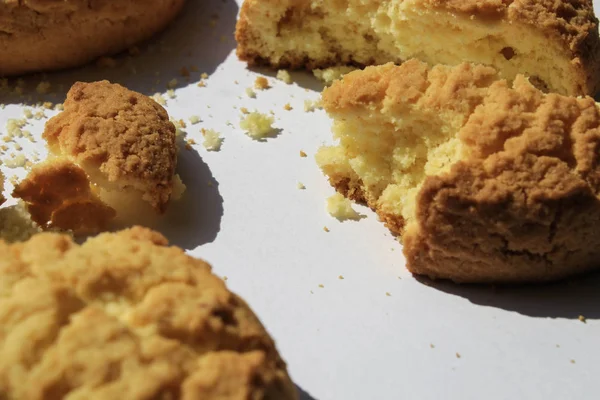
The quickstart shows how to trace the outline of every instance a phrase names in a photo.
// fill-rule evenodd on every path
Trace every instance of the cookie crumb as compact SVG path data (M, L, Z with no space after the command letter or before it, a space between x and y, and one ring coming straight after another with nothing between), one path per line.
M575 364L576 363L574 359L571 359L570 362L571 364Z
M288 71L286 70L278 70L276 77L278 79L286 83L286 84L290 84L292 83L292 79Z
M327 199L327 210L329 214L340 221L351 220L359 220L361 215L352 208L352 202L344 197L341 193L337 193Z
M174 78L168 82L166 86L167 86L168 89L173 89L177 87L178 81L176 78Z
M195 115L191 115L193 116L190 116L189 120L192 125L198 124L201 120L199 116Z
M305 185L303 183L299 182L297 183L297 187L299 190L303 190L306 189Z
M316 109L321 108L321 102L319 101L305 100L304 103L304 111L307 112L314 112Z
M206 85L204 81L200 81L197 85L199 87L205 87Z
M341 78L346 74L355 70L356 68L345 66L340 66L338 67L334 67L323 69L316 69L312 71L314 76L321 81L327 86L329 86L335 81Z
M302 150L301 149L299 153L300 157L305 158L307 157L307 153L306 153Z
M218 132L212 129L204 129L204 127L201 131L204 138L203 145L204 148L209 151L219 151L222 145L223 139Z
M164 106L166 105L166 101L162 95L163 94L161 94L157 92L152 96L151 96L154 101L160 105Z
M293 109L289 103L286 103L283 108L285 109L283 110L290 111Z
M256 92L252 89L254 88L249 87L245 89L246 93L247 96L251 98L256 98Z
M326 226L324 226L323 229L325 232L330 232L329 228Z
M582 315L579 315L578 319L580 319L578 320L584 323L587 323L587 319Z
M267 79L263 77L257 77L254 83L254 87L259 90L264 90L270 88L269 83Z
M388 297L391 297L391 294L388 292L387 292L384 294Z
M456 354L456 358L460 359L461 358L461 354L457 352Z
M340 280L344 280L344 277L341 275L339 275L338 278Z
M434 344L430 344L430 348L433 349L435 348L435 345Z
M247 114L246 115L250 113L248 109L245 107L241 107L240 109L240 113L241 111L243 114Z
M201 79L205 79L204 80L209 78L209 75L208 74L204 72L204 73L201 74Z
M258 140L263 139L272 135L274 131L274 129L272 125L274 121L274 118L270 116L256 112L252 112L245 117L240 123L240 127L245 130L247 135L254 139Z
M324 285L323 284L319 284L318 287L320 288L324 288Z

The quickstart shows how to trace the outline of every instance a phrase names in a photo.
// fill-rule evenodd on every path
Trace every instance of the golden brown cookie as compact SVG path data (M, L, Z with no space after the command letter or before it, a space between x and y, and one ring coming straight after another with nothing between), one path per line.
M326 0L322 1L292 0L273 1L244 0L236 30L237 56L251 64L264 64L274 67L307 68L311 69L345 65L363 66L391 62L400 63L413 57L432 65L441 64L456 65L465 61L493 66L499 71L500 77L512 80L519 74L529 76L536 85L562 94L575 95L595 94L600 87L600 43L597 20L594 14L592 0L514 0L510 1L492 0Z
M4 186L4 182L5 178L1 170L0 172L0 205L2 205L5 201L6 200L4 196L3 197Z
M88 83L76 82L68 93L63 112L48 121L43 135L53 155L67 158L85 171L91 183L98 189L97 194L104 203L117 210L117 214L141 214L164 213L173 194L183 192L181 182L175 172L177 157L176 129L164 108L148 97L107 81Z
M65 398L98 399L172 399L233 400L260 399L284 400L297 398L296 391L272 340L258 319L242 299L229 291L222 280L211 273L211 267L203 261L192 258L176 247L168 247L165 237L146 229L135 228L114 234L103 234L79 246L65 235L46 233L37 235L25 243L10 245L0 241L0 341L0 397L15 400L37 400Z
M101 56L114 54L124 50L162 30L178 13L186 0L132 0L124 1L102 0L1 0L0 6L0 76L13 75L79 66Z
M368 203L394 232L401 234L408 268L413 273L462 282L526 282L554 280L600 267L600 159L600 111L591 97L578 98L542 93L519 75L513 85L501 79L493 68L468 64L430 67L413 59L398 67L390 64L350 73L323 93L323 106L334 120L334 137L339 140L338 146L321 148L316 159L337 190L351 198Z

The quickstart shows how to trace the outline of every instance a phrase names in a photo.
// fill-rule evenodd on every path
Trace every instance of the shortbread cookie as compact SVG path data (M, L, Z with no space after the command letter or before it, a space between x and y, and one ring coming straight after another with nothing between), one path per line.
M15 400L46 400L63 398L96 399L161 399L244 400L249 399L280 400L297 399L297 394L274 343L258 319L242 299L228 290L223 281L212 274L210 266L185 254L181 249L167 246L166 238L147 229L135 228L114 234L102 234L80 246L63 234L41 233L24 243L8 245L0 240L0 353L0 397Z
M413 58L429 63L455 65L465 61L493 66L498 70L501 77L512 80L519 74L526 74L539 87L563 94L574 95L595 94L600 86L600 41L592 0L516 0L512 1L490 0L325 0L284 0L280 1L244 0L237 26L238 56L250 64L264 64L277 68L321 68L344 65L362 66L392 62L398 63Z
M397 67L389 64L350 73L323 93L323 106L334 120L334 136L340 141L338 146L320 148L316 159L337 190L350 198L368 203L393 232L401 234L408 268L413 273L462 282L525 282L553 280L595 269L600 265L600 114L598 106L591 97L578 98L542 93L519 75L512 84L500 79L493 68L468 64L430 67L413 59Z
M122 51L162 30L179 12L186 0L131 0L125 1L103 0L0 0L0 76L21 74L79 66L95 59L100 56L113 54Z
M118 218L124 217L136 223L143 223L145 216L165 213L172 196L182 194L184 189L180 179L175 173L178 149L176 141L176 129L165 110L151 98L106 81L90 83L75 83L69 92L62 112L47 122L43 136L52 155L66 158L85 171L99 198L107 205L117 211Z

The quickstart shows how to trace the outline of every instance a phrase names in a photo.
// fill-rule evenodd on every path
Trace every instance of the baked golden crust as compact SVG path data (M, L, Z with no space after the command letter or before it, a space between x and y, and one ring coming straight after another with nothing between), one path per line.
M575 95L595 94L600 88L600 39L592 0L570 0L566 1L544 0L468 0L394 0L363 2L353 0L335 1L285 0L274 2L266 2L259 0L244 0L236 29L237 51L238 57L252 65L257 64L268 65L275 68L324 68L340 65L364 66L392 62L398 63L416 57L432 65L441 63L454 65L464 61L492 65L501 72L504 78L512 79L519 73L536 78L540 85L562 94ZM403 24L410 24L412 20L418 20L418 28L402 32ZM555 76L558 72L547 68L546 64L560 64L562 77ZM413 37L418 31L419 41L412 45ZM447 43L440 48L432 48L441 42ZM455 42L449 41L452 37L461 38ZM430 45L432 54L426 54Z
M350 197L365 201L379 213L390 229L401 234L408 268L413 273L462 282L525 282L553 280L599 268L600 255L600 110L591 97L578 98L542 93L519 76L512 85L500 79L491 68L464 64L454 67L439 66L429 70L423 63L411 61L398 67L387 65L351 73L323 93L323 106L337 121L362 112L368 119L384 113L387 120L398 120L419 114L439 118L450 133L448 139L459 140L461 150L450 166L432 174L425 174L416 194L414 215L406 215L380 191L363 184L362 177L350 167L329 170L330 181L336 188Z
M102 234L80 246L64 235L46 233L37 235L25 243L8 245L0 240L0 275L0 373L0 394L9 399L53 399L66 397L92 399L126 398L131 399L296 399L296 393L273 341L244 301L227 289L222 281L213 274L209 265L186 255L181 249L167 246L167 240L157 233L140 227L113 234Z
M137 190L142 194L142 198L160 212L165 211L172 192L175 169L177 161L177 151L175 127L169 120L167 112L159 105L148 97L107 81L88 83L76 82L69 91L64 106L64 111L48 121L43 135L53 153L69 157L87 172L93 182L101 186L112 186Z
M52 159L34 167L25 179L16 186L13 192L13 197L22 199L25 203L33 221L46 230L50 228L73 232L77 234L87 234L105 231L116 215L115 210L101 201L91 190L91 184L85 171L69 161L64 159Z
M13 75L78 66L93 60L99 56L117 53L130 47L136 43L149 37L166 26L179 12L186 0L144 0L122 1L100 0L93 1L79 0L50 1L46 0L1 0L0 5L0 55L0 76Z

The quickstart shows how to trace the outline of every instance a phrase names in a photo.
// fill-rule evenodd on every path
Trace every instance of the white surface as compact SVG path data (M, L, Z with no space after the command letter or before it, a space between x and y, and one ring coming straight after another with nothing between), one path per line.
M258 75L235 58L232 32L238 8L232 0L190 1L180 21L151 45L157 49L132 60L138 74L132 74L128 66L111 70L91 68L51 74L47 78L56 89L61 82L67 89L72 81L107 78L148 94L163 90L170 79L178 77L177 99L169 100L166 108L172 117L187 120L192 114L201 116L203 123L187 126L188 136L201 143L200 127L219 130L225 139L221 152L209 153L199 144L181 154L180 171L189 190L184 205L170 210L171 229L165 231L173 242L212 263L217 274L228 277L228 285L247 300L275 338L304 399L533 399L598 398L600 367L600 281L597 276L578 283L538 288L498 289L420 282L405 271L401 248L369 209L359 209L367 217L358 222L338 223L325 212L325 198L333 193L314 161L315 150L330 139L329 121L323 111L304 113L303 99L317 99L320 86L309 74L294 74L295 84L287 85L269 76L273 87L250 100L244 93ZM239 129L240 107L275 113L280 135L263 143L251 140ZM1 95L6 108L0 111L0 130L4 130L6 119L22 115L21 100ZM182 66L199 66L188 85L177 73ZM204 89L196 86L199 71L211 74ZM26 127L40 139L44 120ZM63 100L65 90L43 99ZM208 23L214 13L220 17L215 29ZM26 81L34 86L41 77L29 77ZM297 190L297 181L306 184L306 190ZM585 325L576 318L581 314L587 317ZM299 156L300 149L308 153L307 159ZM282 110L288 101L294 110ZM11 175L18 171L1 168ZM208 187L209 178L216 184Z

